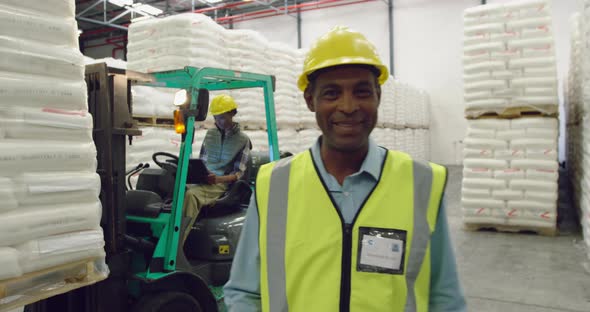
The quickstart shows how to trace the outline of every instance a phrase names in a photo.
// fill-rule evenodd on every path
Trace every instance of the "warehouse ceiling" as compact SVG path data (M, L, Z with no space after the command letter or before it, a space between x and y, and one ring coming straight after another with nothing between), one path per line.
M314 5L316 9L326 6L342 5L347 2L354 3L360 0L245 0L241 1L231 0L76 0L76 16L81 34L81 41L89 40L126 34L127 25L133 20L138 19L155 18L193 11L205 14L230 28L234 22L282 14L286 14L296 18L296 13L302 3L308 8ZM365 2L369 0L361 0Z

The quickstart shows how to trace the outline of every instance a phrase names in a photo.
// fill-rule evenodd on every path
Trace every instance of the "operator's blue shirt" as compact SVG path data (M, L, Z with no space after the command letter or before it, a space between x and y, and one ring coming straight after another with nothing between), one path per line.
M225 296L225 301L230 311L244 312L261 311L260 294L260 280L259 227L256 200L252 199L249 206L238 246L232 266L230 279L224 288ZM445 214L444 203L441 203L437 220L436 228L431 238L431 278L429 312L462 312L467 310L461 286L459 281ZM311 149L312 156L316 163L320 174L341 212L345 222L351 223L356 213L377 182L380 174L381 166L386 154L386 150L376 145L374 141L370 138L368 153L358 172L345 178L342 185L330 174L326 170L320 154L320 139Z

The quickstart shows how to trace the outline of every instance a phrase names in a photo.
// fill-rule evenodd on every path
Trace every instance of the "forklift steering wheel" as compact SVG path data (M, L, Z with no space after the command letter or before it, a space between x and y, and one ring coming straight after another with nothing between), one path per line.
M178 157L172 154L165 152L157 152L152 155L152 159L156 165L157 164L160 168L165 169L167 169L166 166L171 164L175 166L176 167L178 163L179 159ZM158 161L158 156L164 156L168 158L170 158L169 159L162 163L163 162ZM168 161L173 159L173 162Z

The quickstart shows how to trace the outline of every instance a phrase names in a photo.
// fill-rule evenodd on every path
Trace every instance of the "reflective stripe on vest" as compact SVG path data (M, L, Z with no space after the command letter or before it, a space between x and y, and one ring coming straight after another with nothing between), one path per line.
M306 223L288 217L297 209L300 214L314 216L312 209L321 209L329 205L328 195L312 190L323 184L314 169L311 154L307 152L261 168L258 178L256 199L258 204L260 223L261 291L263 311L279 312L288 311L319 311L327 309L333 311L427 311L430 279L430 237L435 225L446 176L444 166L422 164L411 160L406 154L390 151L381 172L389 173L386 177L382 177L354 220L351 267L341 270L342 246L335 246L342 242L341 220L337 220L337 213L320 210L327 227L334 231L339 228L340 237L329 239L331 243L325 246L328 253L340 251L333 255L331 263L325 258L320 264L329 264L310 272L327 272L321 276L311 277L304 274L309 266L315 265L308 255L304 255L300 261L296 255L289 256L289 250L288 241L305 241L292 236L307 236ZM360 226L384 226L388 228L400 228L399 221L378 220L383 199L390 199L391 193L395 193L402 198L399 205L394 205L395 199L389 203L392 208L398 207L407 213L388 211L389 215L398 216L407 223L402 226L407 233L404 275L357 272L357 250ZM349 304L342 305L339 295L344 278L349 278L351 287L350 297L343 300ZM392 191L394 187L407 185L408 179L413 179L413 185L406 186L406 191ZM375 299L370 296L376 284L382 290ZM308 194L293 194L294 189L301 191ZM328 237L317 237L320 246L322 241ZM314 245L312 241L310 246L302 250L302 254ZM317 200L322 206L311 207ZM311 202L306 196L317 196ZM403 207L413 204L413 209ZM295 272L288 270L290 264ZM309 282L310 277L318 282ZM378 303L373 306L371 300ZM368 285L373 289L366 290Z

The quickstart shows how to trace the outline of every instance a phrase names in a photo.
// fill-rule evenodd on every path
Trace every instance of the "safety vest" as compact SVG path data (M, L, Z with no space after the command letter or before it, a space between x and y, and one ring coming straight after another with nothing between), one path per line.
M222 176L227 174L233 170L235 160L238 155L250 141L247 135L242 132L238 123L235 123L234 126L225 137L217 127L207 131L204 141L207 151L207 161L206 165L209 170L218 176Z
M438 211L446 181L446 169L442 166L414 161L407 154L389 150L382 165L379 181L363 204L351 225L346 224L321 178L310 151L263 166L259 171L256 187L256 197L259 213L260 228L259 233L262 311L278 312L383 311L428 311L430 283L430 237L435 228ZM385 251L388 259L384 265L379 262L381 255L372 255L373 239L396 247ZM397 268L394 264L395 254L398 258Z

